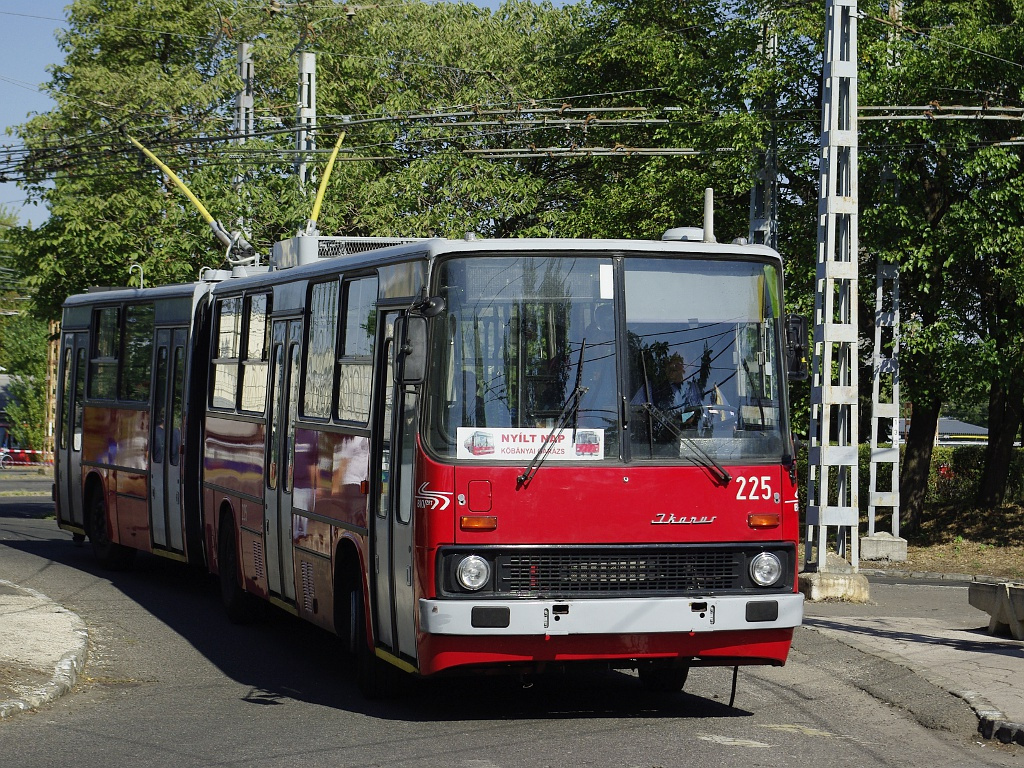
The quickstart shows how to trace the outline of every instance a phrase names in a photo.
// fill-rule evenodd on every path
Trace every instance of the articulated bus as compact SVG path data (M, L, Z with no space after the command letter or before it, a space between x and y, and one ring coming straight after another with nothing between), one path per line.
M271 267L207 271L195 285L92 291L65 302L60 357L56 493L59 526L91 544L102 564L124 568L137 550L185 561L217 576L226 610L243 621L261 599L336 633L355 661L358 684L370 696L385 694L399 670L422 676L460 672L522 672L587 663L634 670L648 688L679 691L693 665L783 665L804 609L797 585L798 501L786 392L794 349L787 343L780 256L765 246L682 240L471 239L374 242L303 236L276 245Z

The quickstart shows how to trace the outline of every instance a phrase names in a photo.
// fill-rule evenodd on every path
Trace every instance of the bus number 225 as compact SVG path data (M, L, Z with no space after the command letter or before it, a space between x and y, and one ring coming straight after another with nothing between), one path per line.
M769 476L758 476L744 477L740 476L736 478L738 485L736 499L741 501L745 500L750 501L761 499L769 500L773 497Z

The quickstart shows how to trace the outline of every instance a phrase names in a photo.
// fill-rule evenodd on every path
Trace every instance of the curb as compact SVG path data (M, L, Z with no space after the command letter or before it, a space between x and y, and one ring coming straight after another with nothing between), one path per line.
M869 577L887 577L907 579L918 579L960 582L985 581L989 577L958 573L942 573L880 569L860 568L859 573Z
M0 721L22 712L34 709L53 701L69 691L76 683L79 675L84 667L88 653L88 630L83 620L76 614L57 604L45 595L34 590L0 579L0 585L21 592L55 608L56 612L67 616L76 639L74 647L62 656L55 666L50 680L21 697L0 702Z
M846 634L840 630L820 628L804 623L805 628L825 634L848 646L866 654L883 659L893 664L904 667L936 687L962 700L970 706L979 720L978 731L985 739L997 738L1003 743L1015 742L1024 745L1024 725L1008 721L1004 713L995 707L983 696L977 692L952 687L948 680L934 675L928 670L898 655L883 651Z
M835 638L846 645L867 654L881 658L908 669L938 688L965 701L975 713L979 721L978 732L985 739L996 739L1005 744L1014 743L1024 746L1024 724L1007 720L1005 715L979 693L951 687L948 682L900 656L882 651L838 631ZM948 574L942 573L860 568L859 573L867 576L935 580L969 583L988 580L989 577L967 574L954 573ZM804 622L805 627L814 631L821 630Z

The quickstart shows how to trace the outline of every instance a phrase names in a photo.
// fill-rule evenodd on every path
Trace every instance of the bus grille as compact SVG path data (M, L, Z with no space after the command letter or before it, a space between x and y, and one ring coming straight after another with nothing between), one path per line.
M496 592L525 597L558 596L562 597L631 594L674 594L693 591L735 590L743 588L744 557L739 551L727 549L677 549L673 550L622 555L566 551L505 554L498 557Z

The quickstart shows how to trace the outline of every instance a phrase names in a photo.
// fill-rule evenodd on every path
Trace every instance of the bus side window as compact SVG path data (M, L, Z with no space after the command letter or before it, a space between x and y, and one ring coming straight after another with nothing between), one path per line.
M63 368L63 374L62 395L64 399L60 415L60 425L58 433L60 450L66 450L68 443L68 430L70 419L70 413L73 401L71 389L71 378L73 358L73 349L70 345L65 347L62 364Z
M210 405L215 408L234 409L236 402L238 378L239 352L242 318L242 297L233 297L220 300L217 304L217 324L213 365L213 379L210 391Z
M153 360L153 340L155 309L153 304L128 305L125 309L125 325L122 337L124 348L119 397L121 400L135 402L149 402Z
M77 351L77 362L75 370L74 392L73 413L73 430L72 450L79 453L82 449L84 413L86 356L86 350L80 347Z
M310 290L309 307L310 316L308 333L309 337L305 350L305 385L302 412L304 416L321 419L329 419L332 413L336 338L338 313L339 285L337 280L312 285Z
M184 347L180 345L175 345L172 364L173 380L171 423L171 428L169 446L169 460L171 465L178 465L181 452L181 434L184 388Z
M378 281L376 275L343 281L343 307L340 348L338 362L338 397L336 414L338 419L365 424L369 417L372 383L372 365L373 343L376 331L377 313L376 305Z
M120 346L120 307L107 307L95 310L93 318L93 334L92 357L90 363L89 396L97 399L112 400L116 398L118 357Z
M266 408L269 366L269 296L265 294L255 294L246 297L247 317L244 357L242 361L241 410L253 413L263 413Z

